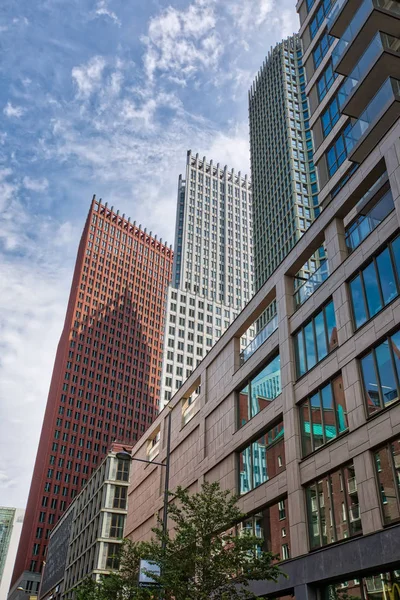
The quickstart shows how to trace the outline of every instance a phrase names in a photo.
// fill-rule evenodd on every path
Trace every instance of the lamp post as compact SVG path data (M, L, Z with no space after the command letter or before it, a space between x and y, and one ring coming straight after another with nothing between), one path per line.
M116 457L121 460L134 461L147 463L165 467L165 474L164 497L163 504L163 535L162 548L165 552L166 544L168 512L168 505L169 485L170 463L171 430L171 409L173 408L168 405L169 411L167 417L168 422L167 425L167 449L166 462L164 463L132 457L129 451L124 450L116 453Z

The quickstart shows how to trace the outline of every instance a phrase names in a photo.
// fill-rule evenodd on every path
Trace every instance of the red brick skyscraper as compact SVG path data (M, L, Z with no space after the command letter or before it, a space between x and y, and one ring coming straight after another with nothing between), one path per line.
M39 445L13 577L13 584L26 571L39 572L43 563L49 533L60 516L106 454L112 441L116 440L132 445L144 432L158 413L159 406L166 293L171 280L173 256L171 249L117 213L96 201L94 196L79 247L65 322L57 351Z

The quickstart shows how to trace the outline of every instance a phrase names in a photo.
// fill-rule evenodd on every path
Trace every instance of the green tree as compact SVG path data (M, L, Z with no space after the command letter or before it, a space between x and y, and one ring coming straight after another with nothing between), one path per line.
M153 530L154 536L150 542L133 543L125 540L121 554L120 570L98 583L86 582L77 592L76 600L149 600L161 598L168 600L254 600L258 598L249 590L249 581L254 580L277 580L282 573L276 562L277 557L268 552L262 552L260 538L244 533L237 535L234 525L244 517L236 505L238 499L228 491L222 491L218 483L204 483L200 492L192 495L180 487L172 494L173 500L169 505L169 518L173 524L173 530L164 534L161 520ZM139 588L138 583L139 562L141 558L155 562L160 566L160 576L153 575L157 588Z

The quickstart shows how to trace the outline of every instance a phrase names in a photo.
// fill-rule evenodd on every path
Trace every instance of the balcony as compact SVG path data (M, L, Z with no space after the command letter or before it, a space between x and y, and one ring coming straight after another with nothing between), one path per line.
M324 260L316 271L297 289L294 295L295 301L295 305L296 309L304 303L322 284L329 276L329 266L328 261Z
M369 210L363 214L362 212L357 219L346 231L346 245L350 253L356 249L363 241L394 209L393 197L390 188L375 205Z
M362 0L337 0L333 6L327 18L327 29L329 34L335 37L340 38L347 27L348 24L360 6Z
M276 313L268 322L265 326L248 345L243 351L240 355L240 365L242 366L267 339L277 330L278 326L278 316Z
M348 491L349 495L352 495L357 494L357 483L355 477L352 477L348 479Z
M195 415L197 411L196 412L197 401L197 397L193 399L191 397L184 402L182 409L182 425L186 425Z
M388 78L346 135L345 140L348 153L348 159L354 162L359 163L363 162L368 155L388 131L400 116L400 81L392 78Z
M363 109L372 99L374 95L388 77L392 74L400 72L400 38L388 35L379 31L374 37L366 50L354 68L345 80L340 89L339 96L339 101L341 112L353 117L358 117Z
M160 447L160 442L159 438L154 438L156 439L152 440L148 448L147 455L147 460L152 461L154 460L159 453Z
M387 34L394 36L398 36L400 28L400 3L395 0L363 0L363 1L351 19L346 29L342 34L332 53L332 60L334 68L337 72L346 76L350 74L356 63L364 52L367 45L375 34L379 31L383 31ZM343 13L347 5L351 4L354 0L348 1L342 8Z

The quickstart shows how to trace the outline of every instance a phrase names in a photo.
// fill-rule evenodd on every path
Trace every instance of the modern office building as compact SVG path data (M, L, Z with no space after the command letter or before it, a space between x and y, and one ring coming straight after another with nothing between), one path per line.
M166 294L172 275L173 250L122 215L93 198L79 247L65 322L57 352L21 538L13 576L13 585L19 578L26 579L26 572L41 572L50 533L60 517L106 455L111 442L115 440L130 444L141 436L157 415L159 406Z
M153 435L159 435L157 463L166 460L167 417L171 414L172 429L170 489L180 485L192 492L198 490L202 481L219 481L223 488L238 492L240 509L246 514L245 524L264 537L264 548L278 550L287 579L255 582L251 589L262 597L294 596L296 600L327 599L396 600L400 590L400 111L400 2L391 0L298 1L310 111L310 120L316 147L314 159L319 175L321 212L181 388L133 450L133 457L145 458ZM125 534L133 540L150 538L155 512L162 510L162 467L133 462ZM295 276L321 245L325 244L329 276L306 296L295 287ZM252 351L241 354L240 338L273 300L277 306L277 324ZM187 418L187 400L200 385L201 390ZM279 370L279 388L275 374Z
M179 176L175 237L173 279L168 296L162 383L162 400L167 403L172 396L228 327L252 295L253 289L251 184L247 177L207 160L188 151L185 180ZM245 348L251 336L247 336L242 342Z
M103 575L109 574L111 570L118 568L118 557L127 511L127 499L129 472L129 462L117 459L117 453L125 449L130 451L132 447L113 443L108 454L70 505L50 535L46 563L43 574L39 597L41 600L58 599L69 599L74 597L74 590L87 576L97 580Z
M254 268L255 290L259 289L308 228L319 213L318 184L313 159L313 149L311 131L309 125L309 108L305 91L306 83L302 59L302 50L300 38L294 35L277 44L268 54L249 92L249 111L252 184L253 192ZM319 259L324 256L322 248L321 255L312 256L300 273L305 279L319 267Z
M6 600L10 585L13 568L24 517L24 510L15 508L4 507L0 507L0 600Z

